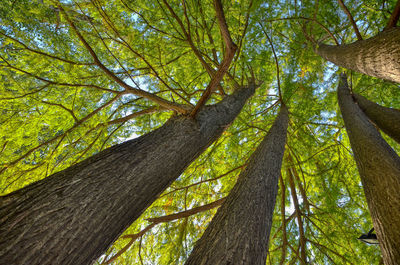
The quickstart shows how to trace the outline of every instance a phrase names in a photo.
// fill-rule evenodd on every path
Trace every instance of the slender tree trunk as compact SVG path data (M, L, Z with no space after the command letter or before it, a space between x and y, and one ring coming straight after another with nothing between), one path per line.
M354 97L359 106L368 117L372 121L384 132L400 144L400 111L396 109L384 107L377 104L369 100L362 96L357 94L353 94Z
M240 111L248 98L254 93L254 85L239 90L216 105L204 106L197 115L195 120L187 116L177 116L155 131L138 138L107 149L84 161L15 192L0 198L0 264L91 264L117 239L122 232L138 218L141 214L185 169L197 157L214 141L219 137L224 130L234 119Z
M252 265L265 265L267 256L269 235L278 187L278 182L285 145L288 120L288 111L283 105L281 111L275 122L262 142L250 158L248 167L240 175L236 184L202 236L195 246L185 265L225 265L232 264L239 265L243 264Z
M380 245L385 263L387 265L397 265L400 260L400 158L396 153L384 140L366 116L353 100L347 84L346 76L343 73L338 89L338 98L340 107L355 158L360 175L370 212Z
M369 39L365 40L357 41L351 44L336 46L320 44L316 52L325 59L334 63L339 66L360 72L372 76L400 83L400 27L393 28L388 29Z

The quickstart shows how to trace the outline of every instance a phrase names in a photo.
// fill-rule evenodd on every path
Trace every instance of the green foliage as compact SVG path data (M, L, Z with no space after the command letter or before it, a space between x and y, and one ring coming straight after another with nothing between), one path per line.
M359 235L372 227L360 181L336 99L337 73L340 69L317 56L304 33L326 43L334 43L327 33L328 29L342 44L356 41L352 27L336 1L242 1L222 0L227 23L233 40L239 48L221 84L223 91L218 88L207 103L215 103L234 90L236 84L247 84L253 75L263 83L228 130L169 187L124 234L96 263L101 264L115 255L131 241L132 246L115 260L113 264L182 264L214 214L217 208L170 222L157 224L133 242L128 236L139 232L151 223L145 219L172 214L207 204L226 196L235 183L240 171L273 122L279 107L279 88L285 102L290 108L290 125L282 175L284 182L278 195L271 234L268 264L301 264L298 254L300 237L298 217L302 219L307 245L307 259L315 264L378 264L380 259L379 249L356 240ZM4 0L0 6L0 164L0 194L4 195L70 166L108 147L149 132L160 126L175 113L124 87L102 69L77 34L81 34L103 66L112 72L113 76L135 89L143 90L171 102L188 105L197 103L211 79L199 57L215 71L223 59L225 48L211 0L167 1L175 16L164 1L131 0L109 1L100 0L56 1ZM357 1L345 1L365 39L383 30L395 0L361 4ZM352 72L352 84L355 91L382 105L400 108L400 90L396 85ZM294 178L301 213L296 212L288 181L289 176ZM278 61L276 65L272 48L265 34L271 39ZM397 149L397 145L388 138L389 143ZM280 73L278 88L277 65ZM284 199L285 210L280 206Z

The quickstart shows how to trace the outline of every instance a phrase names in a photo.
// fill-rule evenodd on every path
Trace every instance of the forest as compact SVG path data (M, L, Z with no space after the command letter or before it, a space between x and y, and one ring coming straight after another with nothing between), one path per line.
M120 264L124 265L183 264L189 265L290 264L375 264L400 265L400 40L400 0L78 0L2 0L0 9L0 264ZM372 244L360 240L366 237L372 238Z

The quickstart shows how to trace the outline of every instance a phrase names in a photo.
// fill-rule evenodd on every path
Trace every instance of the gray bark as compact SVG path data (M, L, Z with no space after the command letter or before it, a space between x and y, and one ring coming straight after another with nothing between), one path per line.
M288 120L288 111L284 105L278 117L260 145L250 158L248 166L240 175L236 184L202 236L196 244L185 265L226 265L230 264L241 265L265 265L267 256L269 236L278 187L278 182L285 145Z
M400 144L400 111L396 109L381 106L373 102L358 94L353 94L354 97L359 106L371 121L375 123L380 129Z
M338 87L338 98L340 107L356 162L360 175L368 205L379 242L385 264L390 265L399 264L400 258L400 158L396 153L384 140L367 117L354 101L350 93L347 83L346 76L342 75L340 83Z
M0 198L0 264L42 264L92 264L141 214L183 171L197 157L214 141L219 137L224 130L236 117L249 97L254 93L254 85L237 90L233 95L225 97L220 103L210 106L204 106L197 115L195 120L187 116L178 116L171 119L159 129L138 138L107 149L84 161L15 192Z
M339 66L360 72L368 75L395 82L400 83L400 27L394 28L388 29L369 39L357 41L351 44L336 46L322 44L321 43L317 49L317 53L328 61L330 61Z

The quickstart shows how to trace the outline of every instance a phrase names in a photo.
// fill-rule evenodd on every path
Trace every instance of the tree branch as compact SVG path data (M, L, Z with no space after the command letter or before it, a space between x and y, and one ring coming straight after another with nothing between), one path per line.
M190 114L193 117L195 117L200 108L204 105L210 96L215 87L219 85L225 74L229 69L229 67L232 61L237 48L236 44L232 40L228 29L223 11L222 5L220 0L214 0L214 5L217 16L217 18L222 36L226 47L226 52L224 58L219 67L217 71L213 76L205 91L200 99Z
M387 26L386 25L385 29L389 29L390 28L395 27L400 17L400 0L398 0L395 6L390 18L389 18Z
M187 108L182 105L176 103L170 102L164 99L146 91L132 87L123 81L118 77L103 64L101 62L96 54L92 48L85 39L76 27L63 8L59 4L58 7L77 36L88 52L89 52L93 59L95 64L113 80L122 87L126 90L131 92L136 95L150 100L168 109L174 110L180 113L186 114L188 112L188 108Z
M209 210L221 205L225 200L225 196L224 198L220 199L208 204L193 208L188 210L173 214L164 216L146 219L148 222L159 224L157 223L167 222L179 219L185 218L204 211Z
M280 81L280 76L279 63L277 57L272 41L264 29L261 23L259 23L271 47L273 53L276 66L277 78L278 91L280 100L283 104L283 98L281 90Z
M229 32L224 13L222 5L221 0L214 0L214 7L215 9L218 22L222 37L223 37L224 43L227 49L227 54L231 53L230 52L234 53L236 51L237 47L236 45L231 38L230 32Z
M343 0L338 0L340 6L344 11L348 17L355 32L358 40L362 40L363 39L355 22L352 15L344 3Z
M141 237L148 231L156 225L162 223L171 221L188 217L201 212L212 209L221 205L225 201L225 197L223 198L208 204L194 208L174 214L146 219L151 222L151 223L138 233L129 235L125 235L120 238L131 238L127 245L111 258L100 265L103 265L109 264L114 261L126 251L127 251L136 240L137 238Z
M301 212L296 191L296 189L292 173L290 169L288 167L287 173L288 171L288 179L291 191L291 193L296 212L298 213L297 218L299 229L300 239L299 237L300 245L300 252L301 258L307 265L306 246L306 240L307 240L304 234L303 220L302 220L301 216Z
M278 264L282 265L284 264L286 257L287 247L288 241L287 243L286 224L285 211L286 213L285 207L286 193L285 195L286 188L283 179L282 175L280 175L279 182L280 180L281 198L281 208L282 228L282 249L280 263Z

